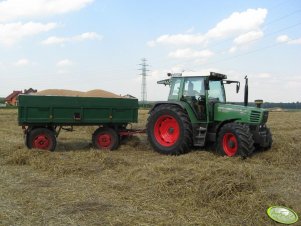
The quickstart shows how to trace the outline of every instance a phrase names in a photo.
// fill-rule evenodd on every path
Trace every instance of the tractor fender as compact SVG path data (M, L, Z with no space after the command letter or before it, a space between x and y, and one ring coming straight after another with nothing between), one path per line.
M160 105L166 104L171 105L175 105L179 106L183 109L185 109L185 106L184 108L183 103L179 102L164 101L159 101L161 102L156 102L156 104L149 110L149 114L150 113L156 108Z
M173 105L181 107L187 113L189 117L191 122L193 123L198 121L198 120L193 110L189 104L185 102L173 101L160 101L162 102L158 102L150 109L149 114L156 108L161 105Z

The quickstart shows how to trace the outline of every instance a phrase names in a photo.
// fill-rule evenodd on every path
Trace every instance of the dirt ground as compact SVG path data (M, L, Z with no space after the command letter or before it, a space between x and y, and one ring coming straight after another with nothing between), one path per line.
M60 134L55 152L27 150L24 146L21 128L17 124L17 111L1 109L0 114L0 225L226 225L279 225L267 217L266 209L273 205L282 205L292 208L301 216L301 188L301 112L271 112L268 124L273 134L274 143L271 150L257 153L244 160L239 157L230 158L218 156L210 147L203 149L196 149L187 154L179 156L163 156L153 151L148 143L145 135L139 135L124 141L117 151L98 151L91 148L91 135L96 127L79 127L73 133L65 131ZM139 111L140 122L134 128L144 128L147 116L147 111ZM301 225L301 220L294 225Z

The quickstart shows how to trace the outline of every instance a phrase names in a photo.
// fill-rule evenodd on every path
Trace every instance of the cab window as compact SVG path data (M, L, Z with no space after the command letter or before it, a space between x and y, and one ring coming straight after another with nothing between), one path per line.
M169 99L173 100L177 100L178 99L181 85L181 79L173 78L171 83L171 87L169 97Z
M225 99L225 95L224 88L221 81L210 81L209 84L209 89L208 93L209 101L212 100L224 103L226 101Z
M185 81L184 87L184 91L183 95L187 97L199 97L203 95L205 95L204 84L204 79L199 77L197 78L186 78Z

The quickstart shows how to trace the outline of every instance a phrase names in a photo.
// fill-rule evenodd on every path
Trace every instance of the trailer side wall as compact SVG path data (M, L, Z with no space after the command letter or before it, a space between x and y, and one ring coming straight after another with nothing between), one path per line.
M19 125L91 125L114 124L126 124L134 122L137 122L138 116L138 99L122 98L109 98L87 97L77 97L55 96L19 95L18 118Z

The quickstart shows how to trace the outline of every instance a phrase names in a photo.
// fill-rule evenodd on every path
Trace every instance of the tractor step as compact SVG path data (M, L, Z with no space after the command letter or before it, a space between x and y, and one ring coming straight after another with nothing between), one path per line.
M194 133L193 142L194 146L198 146L202 147L205 146L206 137L207 131L207 127L203 127L202 126L194 128Z

